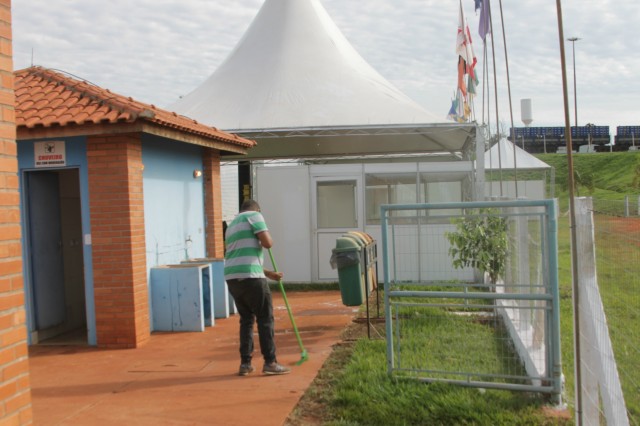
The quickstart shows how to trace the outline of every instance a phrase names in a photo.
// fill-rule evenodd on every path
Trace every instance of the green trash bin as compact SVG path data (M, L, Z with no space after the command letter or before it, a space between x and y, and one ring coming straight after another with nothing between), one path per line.
M350 231L342 236L347 236L355 239L359 241L362 248L362 270L364 283L363 284L363 294L368 298L368 293L377 287L374 276L375 275L374 270L375 262L373 254L374 247L372 238L366 233L358 231Z
M339 287L340 287L343 304L347 306L358 306L362 304L364 300L364 288L362 266L362 244L357 240L348 236L344 236L336 239L336 247L332 250L331 263L332 267L338 270Z

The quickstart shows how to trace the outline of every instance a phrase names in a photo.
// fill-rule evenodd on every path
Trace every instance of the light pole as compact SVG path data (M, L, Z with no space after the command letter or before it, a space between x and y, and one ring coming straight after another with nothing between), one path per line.
M538 134L535 136L538 138L543 138L543 146L545 155L547 153L546 142L546 130L542 132L542 135Z
M566 40L573 42L572 43L573 65L573 69L574 91L574 109L575 117L576 137L577 135L578 120L577 105L577 91L576 78L575 55L575 42L581 39L577 37L571 37Z
M585 126L587 127L588 131L588 152L592 152L592 129L595 125L591 123L587 123Z

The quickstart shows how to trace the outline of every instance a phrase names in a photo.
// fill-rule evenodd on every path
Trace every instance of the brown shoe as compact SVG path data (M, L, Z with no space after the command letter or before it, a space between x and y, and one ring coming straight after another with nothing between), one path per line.
M264 364L263 370L263 374L270 375L280 375L287 374L291 372L290 368L281 365L276 362L274 362L270 364Z
M253 372L254 371L254 367L249 363L244 363L240 365L239 372L238 374L241 376L245 376Z

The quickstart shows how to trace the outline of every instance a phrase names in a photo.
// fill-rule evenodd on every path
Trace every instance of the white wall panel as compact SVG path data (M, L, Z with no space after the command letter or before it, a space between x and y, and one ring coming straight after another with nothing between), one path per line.
M307 166L265 166L256 168L256 174L258 185L254 188L256 201L258 201L274 241L274 246L272 250L278 269L284 273L284 282L311 282L311 242L309 173ZM265 261L268 269L271 266L268 256L265 252Z

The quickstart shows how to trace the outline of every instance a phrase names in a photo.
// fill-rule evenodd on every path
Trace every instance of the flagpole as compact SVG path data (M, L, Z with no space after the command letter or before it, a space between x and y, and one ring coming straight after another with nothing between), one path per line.
M576 219L574 193L574 167L573 167L571 126L569 112L569 106L567 86L566 63L564 41L561 0L556 0L559 35L562 78L565 122L565 129L567 144L568 178L569 190L570 218L572 266L573 314L573 324L575 388L575 409L576 425L582 426L583 422L582 415L583 408L582 391L580 329L579 280L577 250Z
M575 122L574 124L576 128L576 135L577 137L578 125L578 121L577 98L577 89L576 78L575 55L575 42L581 39L577 37L571 37L567 39L567 40L572 42L573 70L574 95L574 106Z
M483 42L483 56L482 61L483 65L482 86L482 122L485 123L485 105L487 114L486 117L487 140L490 142L491 138L490 123L490 116L489 112L490 108L489 66L488 59L488 48L486 40L486 37L490 30L488 27L489 23L488 19L488 4L489 0L485 0L481 5L479 32L479 34ZM490 196L493 197L494 186L493 183L493 175L494 171L493 166L493 155L490 155L489 159L490 167L489 174L491 183L490 188ZM499 139L498 141L498 151L500 147ZM492 148L491 144L489 143L489 148ZM486 105L485 102L485 94L486 96Z
M513 151L514 171L515 190L515 194L516 200L518 197L518 187L517 160L516 149L517 145L513 117L512 101L510 84L509 67L506 36L504 24L504 18L502 6L502 0L499 0L500 12L504 47L505 59L506 73L508 93L509 106L512 134ZM523 150L524 148L524 139L523 141Z
M496 65L495 50L493 25L491 13L491 7L489 2L488 4L488 9L491 37L492 52L493 66L494 88L494 92L496 115L496 124L497 136L498 144L500 144L500 125L499 118L498 97L497 76ZM502 165L501 150L499 148L498 153L499 172L500 188L500 196L504 197L503 188Z

